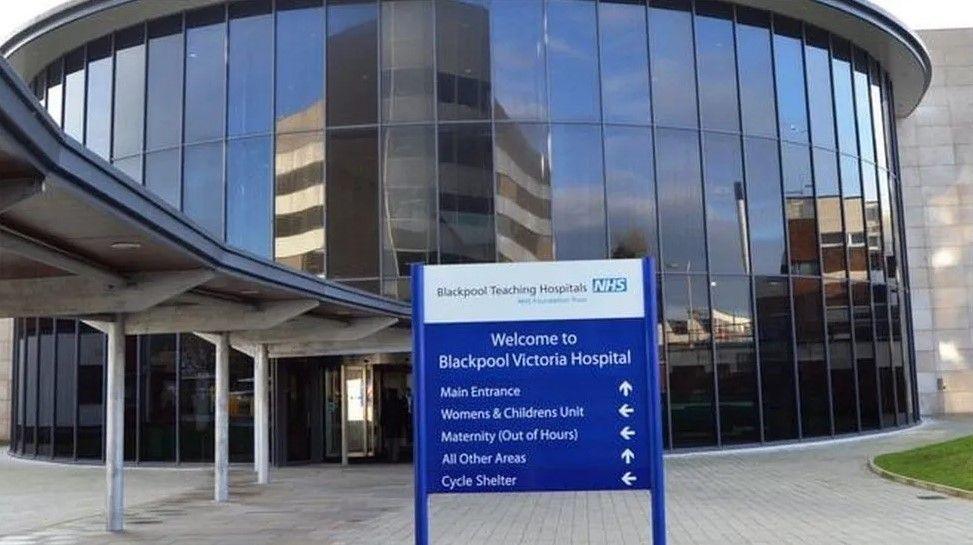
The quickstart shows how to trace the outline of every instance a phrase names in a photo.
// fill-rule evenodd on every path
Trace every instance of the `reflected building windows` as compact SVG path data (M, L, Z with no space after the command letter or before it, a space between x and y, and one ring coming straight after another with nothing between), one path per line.
M382 122L432 121L434 117L434 47L433 0L386 0L381 3L381 48Z
M436 34L438 115L440 120L489 119L492 107L491 86L490 19L489 0L436 0Z
M438 200L440 262L445 263L490 262L496 260L496 241L494 225L494 195L493 148L491 127L486 124L441 125L438 132L438 167L439 177Z
M324 221L325 217L324 178L324 135L320 132L280 134L276 137L274 170L275 175L274 204L274 256L277 261L293 268L313 274L323 275L325 271L324 254L326 249Z
M815 201L815 190L812 177L811 155L807 146L786 142L781 142L781 155L785 203L784 208L787 225L789 255L792 274L816 276L820 273L818 246L818 231Z
M385 127L382 134L382 218L383 278L394 280L409 276L411 263L437 263L436 188L436 133L432 126Z
M504 124L496 126L495 145L497 248L497 259L502 262L519 261L546 261L554 258L551 199L551 186L548 127L540 124Z

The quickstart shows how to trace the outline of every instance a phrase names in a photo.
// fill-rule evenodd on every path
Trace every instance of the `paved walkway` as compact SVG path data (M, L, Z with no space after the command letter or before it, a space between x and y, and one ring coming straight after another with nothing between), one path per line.
M234 469L230 504L212 504L210 472L138 469L128 472L129 514L126 534L111 537L101 531L101 472L86 468L29 464L4 458L0 465L0 545L136 543L183 544L304 544L359 545L411 544L411 468L407 466L307 467L275 470L271 486L256 487L248 470ZM973 433L973 418L930 422L916 429L883 436L792 448L671 457L667 460L671 543L701 545L771 544L952 545L973 543L973 502L940 496L883 480L866 471L866 456ZM432 499L433 543L463 545L648 544L647 505L644 493L592 493L438 496Z

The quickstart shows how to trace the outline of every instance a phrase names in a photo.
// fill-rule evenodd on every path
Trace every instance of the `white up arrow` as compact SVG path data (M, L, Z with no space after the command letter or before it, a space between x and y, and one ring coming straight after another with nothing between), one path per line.
M629 418L635 411L632 407L627 404L623 404L618 410L620 415L625 418Z
M630 396L633 390L633 386L626 380L621 383L618 388L618 391L626 397Z
M631 464L635 457L634 452L627 448L621 453L621 459L625 462L626 466Z
M630 472L626 472L621 478L622 482L627 486L631 487L638 479Z
M636 432L629 427L630 426L625 426L620 432L620 436L627 441L631 439L632 437L636 435Z

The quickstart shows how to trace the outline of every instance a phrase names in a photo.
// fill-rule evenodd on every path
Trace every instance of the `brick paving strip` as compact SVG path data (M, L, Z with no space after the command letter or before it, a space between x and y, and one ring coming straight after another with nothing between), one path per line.
M670 544L679 545L915 545L943 545L969 542L973 522L973 502L948 496L934 502L928 493L880 478L870 472L863 461L876 455L973 433L973 418L929 421L921 427L878 436L790 447L672 456L666 460L669 493ZM69 523L42 524L6 535L4 530L11 502L0 504L0 545L155 543L167 545L249 544L412 545L411 466L376 465L287 467L274 471L269 487L252 485L253 474L242 466L234 470L231 503L216 506L209 498L211 473L159 470L146 477L141 470L132 471L132 487L151 486L156 474L189 481L179 492L129 509L127 532L112 536L103 533L100 511L103 474L91 468L43 466L71 475L88 471L91 514ZM434 496L431 502L432 540L433 545L631 545L648 543L647 499L644 492L600 493L574 493ZM49 506L56 508L63 492L43 472L31 471L37 464L0 462L0 498L43 485ZM14 488L9 486L11 477L20 479ZM21 528L30 521L18 517Z

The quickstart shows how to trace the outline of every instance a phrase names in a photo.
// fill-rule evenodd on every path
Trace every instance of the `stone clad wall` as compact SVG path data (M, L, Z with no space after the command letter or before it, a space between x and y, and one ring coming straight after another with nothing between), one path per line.
M916 111L898 124L905 224L912 292L918 390L922 414L973 413L973 29L920 31L929 49L934 66L932 85Z
M1 319L0 324L0 442L9 441L12 403L11 390L13 348L12 340L13 336L13 319Z

